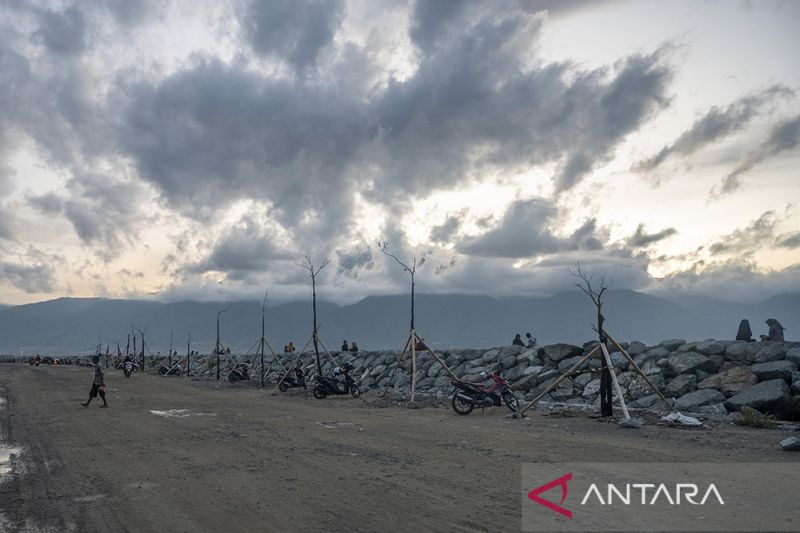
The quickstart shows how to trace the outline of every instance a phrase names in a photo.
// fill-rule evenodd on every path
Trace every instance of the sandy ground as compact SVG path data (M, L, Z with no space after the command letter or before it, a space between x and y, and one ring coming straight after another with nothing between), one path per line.
M631 461L680 462L786 461L788 456L775 445L786 432L729 427L706 430L686 430L648 425L639 430L624 430L611 423L588 418L544 416L535 412L525 421L506 419L507 410L491 409L460 418L447 408L404 409L371 399L338 398L320 401L300 392L285 394L252 388L136 374L127 381L119 371L107 371L110 409L99 409L99 398L87 409L80 406L89 390L94 370L80 367L37 367L2 364L0 374L0 444L19 446L23 450L12 462L16 471L0 480L0 530L105 532L110 531L208 532L269 531L511 531L520 529L520 467L523 462Z

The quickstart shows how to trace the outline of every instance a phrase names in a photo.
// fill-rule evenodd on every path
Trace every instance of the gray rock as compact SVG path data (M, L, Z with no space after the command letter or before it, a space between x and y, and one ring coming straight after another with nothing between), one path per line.
M694 351L708 356L713 355L720 355L724 354L725 346L721 343L713 339L709 339L695 344Z
M785 451L800 451L800 438L794 437L790 437L785 439L780 442L780 447Z
M545 368L538 376L538 380L541 382L552 378L556 378L559 374L556 369L551 369Z
M712 404L700 406L695 409L695 412L706 415L715 416L727 415L727 409L723 403L715 403Z
M762 381L778 378L791 382L793 372L797 371L797 366L793 362L786 360L779 360L770 362L755 364L751 367L752 372Z
M752 359L752 362L759 363L769 362L784 359L786 352L783 343L764 342L766 343L759 343L763 345L755 354Z
M694 352L688 352L668 357L665 370L668 376L676 376L682 374L692 373L698 370L714 371L714 364L708 357Z
M800 346L795 346L787 351L785 356L786 360L790 361L794 363L800 367Z
M610 358L612 362L613 367L624 371L628 369L630 365L630 363L626 357L622 353L616 352L610 354Z
M699 382L697 386L700 389L707 389L711 388L720 390L727 396L732 396L740 392L750 386L758 382L757 376L746 366L732 367Z
M681 374L668 383L663 391L666 396L675 398L683 396L693 391L697 388L697 377L692 374Z
M641 368L643 373L649 377L656 375L662 375L662 368L658 365L656 361L647 361Z
M634 357L645 352L646 350L646 345L638 341L632 341L627 349L628 354Z
M656 394L652 394L650 395L644 396L630 403L630 407L635 408L641 408L648 409L652 407L661 402L660 397Z
M577 375L573 380L576 387L583 389L592 379L592 375L588 372L584 372Z
M558 363L558 369L559 373L564 373L578 363L583 356L578 355L578 356L571 357L563 360ZM577 370L589 368L588 360L584 365L583 365Z
M712 389L702 389L691 392L676 399L673 406L678 410L689 410L704 405L721 402L725 400L725 396L719 391Z
M645 423L639 418L635 418L625 419L624 418L620 420L618 425L623 428L632 429L637 429L641 428Z
M600 378L592 380L586 384L582 393L582 397L589 398L599 393L600 385Z
M760 349L759 343L750 343L743 341L735 341L726 346L724 355L726 360L731 361L736 361L740 362L750 360L754 357L755 353Z
M523 372L527 367L521 364L514 367L503 372L503 376L510 382L512 383L518 380L523 377Z
M777 407L790 398L790 389L784 380L780 379L772 379L751 386L740 393L728 399L725 403L726 407L732 411L739 411L744 405L761 410L767 410Z
M526 368L525 368L522 374L526 376L531 375L538 375L542 373L544 371L545 367L541 366L530 366Z
M637 374L635 379L628 385L628 395L632 401L655 393L643 378ZM666 385L665 380L662 374L659 373L648 377L655 387L662 391L663 391Z
M662 347L656 347L650 349L639 355L634 358L637 364L641 365L648 361L653 360L658 360L664 358L668 356L670 352Z
M517 357L513 355L509 355L504 357L500 360L500 364L503 369L511 368L517 365Z
M670 352L674 351L680 346L686 343L686 339L670 339L659 342L658 346L664 348Z
M548 359L556 363L565 359L579 355L583 352L583 348L578 346L562 343L558 343L545 346L543 348L545 354Z
M481 364L496 361L500 353L500 349L495 349L487 351L479 360L475 360L473 364Z

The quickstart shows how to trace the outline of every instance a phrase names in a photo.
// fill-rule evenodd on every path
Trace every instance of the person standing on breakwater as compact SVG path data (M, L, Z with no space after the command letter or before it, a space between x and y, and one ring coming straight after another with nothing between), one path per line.
M736 338L737 341L755 342L753 338L752 333L748 319L742 319L740 322L737 333Z
M93 384L89 394L89 398L87 402L80 404L84 407L88 407L93 398L95 398L99 394L103 402L102 408L107 408L108 406L106 399L104 378L104 374L101 366L99 362L99 357L94 357L92 361L95 369Z

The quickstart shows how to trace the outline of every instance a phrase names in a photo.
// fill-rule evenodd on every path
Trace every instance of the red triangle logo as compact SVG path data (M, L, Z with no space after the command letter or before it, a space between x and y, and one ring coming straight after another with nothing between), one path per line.
M568 490L567 482L572 479L572 472L567 474L539 487L534 489L528 493L528 498L535 502L568 518L572 518L572 512L561 506L566 499ZM556 504L539 496L540 494L549 490L557 486L561 486L561 498L559 504Z

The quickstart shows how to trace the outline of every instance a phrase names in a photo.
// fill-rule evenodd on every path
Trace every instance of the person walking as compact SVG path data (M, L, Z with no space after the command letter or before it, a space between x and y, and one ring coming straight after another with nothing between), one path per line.
M106 399L104 378L104 374L101 366L99 362L99 358L95 357L93 360L93 365L95 369L93 384L89 394L89 398L86 402L81 404L84 407L88 407L92 400L99 394L103 402L102 408L107 408L108 406Z

